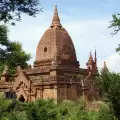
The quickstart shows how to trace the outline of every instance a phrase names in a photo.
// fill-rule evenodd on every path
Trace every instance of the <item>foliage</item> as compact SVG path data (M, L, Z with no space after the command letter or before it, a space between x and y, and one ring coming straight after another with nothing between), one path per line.
M1 76L2 71L3 73L4 67L4 65L1 61L0 63L0 78Z
M116 52L119 52L120 50L120 43L116 49Z
M7 27L3 25L0 25L0 61L3 62L5 61L3 60L7 57L6 56L7 51L9 51L9 43L10 45L8 38L7 31L8 33Z
M37 102L32 102L28 104L28 109L26 111L27 115L29 120L49 120L47 119L52 120L57 120L57 113L56 109L57 105L52 101L54 100L50 100L46 101L41 99L42 100L35 101Z
M4 98L3 94L0 94L0 118L3 118L8 115L7 112L8 109L11 104L11 101Z
M111 23L109 27L110 29L112 27L114 31L112 34L113 35L114 35L118 33L119 30L120 32L120 17L119 16L120 14L113 14L112 17L113 15L113 20L109 23Z
M12 47L11 54L10 52L7 56L7 62L8 66L12 68L13 67L21 66L23 68L27 67L27 65L26 60L27 62L30 58L30 54L25 53L25 51L23 51L22 46L19 42L12 42L10 43L11 49Z
M30 54L25 53L22 48L22 45L20 43L16 42L11 42L8 38L8 31L6 26L1 24L0 27L0 75L3 70L5 65L7 64L10 69L9 70L9 71L12 75L15 71L16 66L18 66L18 65L24 68L27 66L27 62L30 58ZM39 11L43 11L42 10L39 6L40 6L40 1L38 0L1 0L0 3L0 23L10 23L10 21L12 25L15 25L15 21L20 21L21 19L21 14L23 13L30 16L35 16Z
M30 16L35 16L38 12L42 10L39 6L40 5L40 1L38 0L1 0L0 3L0 21L2 21L6 23L7 22L12 21L12 22L13 26L15 23L13 21L20 21L21 19L21 14L24 13Z
M85 107L83 103L84 102L80 100L80 101L75 102L65 101L61 104L60 103L61 109L65 109L63 110L67 111L65 115L64 114L64 119L67 120L116 120L112 112L109 108L108 105L105 104L101 105L99 112L98 112L94 110L89 110L85 109ZM104 117L103 115L104 113Z
M102 105L100 110L99 112L92 110L86 110L84 106L83 107L83 102L80 100L76 102L68 101L66 100L61 103L57 104L52 100L45 100L41 99L34 102L26 103L22 103L18 101L6 99L2 96L0 96L0 120L117 120L114 116L108 105Z
M104 95L104 100L108 100L105 102L109 102L110 106L113 108L114 112L118 119L120 119L120 88L119 90L120 86L120 74L115 73L107 71L101 71L100 76L98 80L98 83L101 89L102 93L103 97Z
M13 42L8 40L8 37L7 30L6 26L2 26L4 25L0 26L1 30L4 30L0 32L0 39L1 37L0 42L1 47L0 50L0 74L3 70L5 65L7 65L9 69L9 71L11 74L14 73L17 66L21 66L22 68L26 68L27 66L27 61L31 58L30 54L25 53L25 52L22 48L22 44L21 44L18 42Z
M114 14L112 15L113 19L110 23L110 24L109 28L113 28L114 32L113 31L112 35L116 35L120 30L120 14ZM116 49L116 52L119 52L120 50L120 43Z

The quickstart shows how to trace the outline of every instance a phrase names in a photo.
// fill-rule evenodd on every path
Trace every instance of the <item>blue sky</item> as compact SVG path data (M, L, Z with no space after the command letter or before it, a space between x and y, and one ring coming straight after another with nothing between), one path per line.
M21 42L25 51L31 53L32 57L32 58L29 63L33 63L35 59L35 57L36 47L39 41L46 29L50 26L53 14L55 4L56 5L58 6L59 15L63 26L67 30L71 37L75 46L77 57L80 62L81 67L85 67L85 65L87 61L89 56L89 52L92 51L93 55L94 53L95 47L97 51L98 62L98 66L100 67L102 66L104 61L106 61L108 66L110 69L118 72L120 71L120 67L117 65L119 65L120 57L115 51L115 49L120 42L119 37L120 39L120 33L113 37L112 38L111 33L113 30L108 28L109 24L109 21L113 20L112 19L112 14L120 12L119 6L120 4L120 0L41 0L41 6L43 7L43 11L34 18L24 15L22 17L23 21L17 23L15 27L10 26L9 29L10 30L9 35L10 39L13 40Z
M43 7L44 10L49 9L50 11L51 7L52 6L56 4L59 6L60 10L60 12L65 12L63 13L68 14L75 13L72 15L78 15L78 12L79 11L79 17L81 13L81 15L85 15L87 18L88 14L94 15L97 16L101 15L99 16L115 13L119 11L119 7L120 1L118 0L49 0L51 1L45 0L41 0L41 5L42 3ZM78 11L77 11L75 10L79 10Z

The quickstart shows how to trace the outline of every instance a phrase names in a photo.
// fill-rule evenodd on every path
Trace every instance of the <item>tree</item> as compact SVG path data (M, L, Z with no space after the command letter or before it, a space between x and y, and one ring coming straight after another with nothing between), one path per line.
M14 74L14 70L15 70L17 66L19 66L24 69L24 68L28 67L27 60L28 62L31 57L31 55L25 52L22 48L22 44L21 44L18 42L11 42L10 44L11 48L11 52L8 52L7 57L6 55L7 60L6 58L6 63L4 64L7 64L8 68L11 68L8 70L12 70L11 73L13 72Z
M4 65L7 65L9 69L10 73L14 73L17 66L21 66L22 68L26 68L27 66L27 61L31 58L30 54L25 53L25 52L22 48L22 44L21 44L18 42L12 42L8 40L7 29L5 26L0 26L2 27L1 29L2 31L0 32L1 36L0 42L1 46L0 51L0 72L2 72L4 68Z
M120 14L114 14L112 15L113 19L110 23L111 23L109 27L110 29L112 27L114 31L112 34L113 35L117 34L120 30L120 17L119 16Z
M120 74L115 73L107 71L101 71L100 75L97 82L98 82L99 86L100 87L103 94L101 94L105 97L103 98L108 98L104 100L106 100L110 103L110 107L111 105L117 118L120 120L120 88L119 90L120 86Z
M83 105L81 102L81 101L74 102L72 101L64 101L61 103L57 104L52 100L43 100L43 99L35 101L36 102L24 103L19 101L13 100L15 99L9 100L11 99L5 99L5 97L0 95L0 120L117 120L114 116L113 112L112 112L107 104L101 104L101 106L99 112L92 110L90 110L84 109Z
M26 67L27 65L27 63L26 63L30 58L30 54L27 54L23 51L22 46L20 43L16 42L11 42L8 38L8 31L6 26L4 25L0 25L0 72L4 69L4 65L6 64L10 67L9 68L14 68L18 65L20 65L22 67ZM40 11L42 11L42 8L38 7L40 6L40 1L38 0L1 0L0 3L0 22L3 23L12 23L10 24L15 25L15 21L20 21L21 19L21 14L23 13L33 17ZM15 71L13 69L11 70Z
M42 8L39 7L40 3L40 1L38 0L1 0L0 3L0 21L2 21L6 23L7 22L12 21L13 26L15 24L14 21L20 21L21 19L21 14L24 13L30 16L34 16L40 11L42 11Z
M41 7L39 10L40 1L38 0L1 0L0 3L0 22L6 23L10 23L8 22L12 21L12 25L16 24L15 23L15 21L20 21L21 19L21 14L24 13L30 16L34 16L40 11L42 11ZM0 25L0 58L4 58L3 59L6 57L6 53L8 53L5 51L9 51L10 53L11 48L10 43L9 39L8 41L7 31L8 33L7 28L5 25ZM2 48L1 47L1 46L5 48L4 49Z
M57 104L55 104L53 100L44 100L42 99L35 102L32 102L28 104L28 108L26 110L27 115L29 120L59 120L57 118L57 114L58 114L56 110Z
M2 62L4 59L6 55L6 52L8 48L10 43L9 43L9 41L8 41L7 29L6 26L3 25L0 26L0 59L3 58ZM1 61L1 60L0 60Z
M113 14L112 17L113 15L113 19L110 23L110 24L109 28L113 28L114 32L113 31L112 35L116 35L120 30L120 14ZM120 43L116 49L116 52L119 52L120 50Z

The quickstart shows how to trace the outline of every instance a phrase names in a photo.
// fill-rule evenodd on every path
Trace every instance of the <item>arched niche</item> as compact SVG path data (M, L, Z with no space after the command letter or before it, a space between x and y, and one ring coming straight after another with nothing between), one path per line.
M22 102L25 102L25 99L23 95L20 95L19 99L18 100Z

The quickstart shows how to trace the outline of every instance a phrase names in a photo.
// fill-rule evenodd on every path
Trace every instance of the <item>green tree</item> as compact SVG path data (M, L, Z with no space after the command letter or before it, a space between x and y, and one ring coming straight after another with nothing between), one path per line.
M29 120L58 120L57 116L58 114L57 109L56 111L57 105L58 104L55 104L53 100L44 100L42 99L35 102L32 102L28 104L28 108L26 110L27 115Z
M7 55L6 64L7 64L9 68L14 69L12 70L16 69L17 66L21 66L21 68L26 68L28 66L27 62L27 60L28 62L31 57L31 55L25 52L22 48L22 44L21 44L18 42L11 42L11 44L10 44L12 49L10 53L8 54Z
M7 65L9 69L10 73L14 73L15 70L17 66L21 66L22 68L26 68L27 66L27 61L31 58L30 54L25 53L25 52L22 48L22 44L21 44L18 42L12 42L8 40L7 29L5 26L2 26L3 33L1 32L0 32L2 35L1 34L2 38L0 40L1 47L0 50L0 74L3 70L5 65Z
M68 101L63 101L61 104L57 105L60 110L60 116L59 118L63 118L61 117L62 115L64 120L117 120L114 116L113 112L109 107L108 105L102 102L104 104L101 104L99 110L97 111L93 109L90 110L86 109L84 105L83 104L83 99L80 99L80 100L76 102ZM98 104L97 101L96 104ZM94 103L95 105L95 102Z
M0 21L2 21L6 23L7 22L12 21L12 24L15 24L14 21L20 21L21 19L21 14L24 13L30 16L34 16L40 11L42 11L42 8L40 8L40 1L38 0L1 0L0 3Z
M6 99L2 96L2 98L0 95L0 120L117 120L114 116L113 112L111 110L107 104L101 104L101 107L99 111L98 112L93 110L88 110L83 107L83 102L82 104L81 100L76 102L66 101L61 102L63 103L55 104L56 103L52 100L43 100L43 99L28 103L23 103L18 101Z
M7 112L8 109L11 104L11 100L4 99L6 98L2 95L4 94L0 94L0 118L4 118L4 117L8 115ZM0 119L0 120L1 120L2 119Z
M103 100L107 100L107 103L108 101L111 107L112 107L117 118L120 120L120 88L119 90L120 86L120 74L115 73L107 71L101 71L100 75L97 82L98 83L100 87L102 92L103 98L106 98Z
M112 15L113 19L110 23L110 24L109 28L113 28L114 31L113 31L112 35L116 35L120 30L120 14L114 14ZM116 52L119 52L120 50L120 43L116 49Z
M15 25L15 21L20 21L21 19L21 15L22 13L26 14L30 16L35 16L39 11L43 11L42 10L40 7L40 1L38 0L1 0L0 3L0 22L3 23L9 23L11 20L13 25L14 23ZM11 49L10 42L8 39L7 32L8 34L7 27L4 25L0 25L0 58L2 58L6 57L6 50L10 52ZM3 45L6 49L5 50L1 48L2 45L3 48Z
M20 65L22 67L26 67L27 65L27 63L26 63L30 58L30 54L25 53L22 48L22 45L20 43L16 42L11 42L8 38L8 31L6 26L4 25L0 25L0 74L2 70L3 72L4 66L6 63L10 68L14 68L18 65ZM40 1L38 0L1 0L0 3L0 22L3 23L12 23L10 24L15 25L15 21L20 21L21 19L21 14L23 14L23 13L33 17L40 11L42 11L42 8L40 6ZM10 69L10 71L14 72L14 69Z
M109 28L113 28L114 32L111 34L113 35L117 34L120 30L120 16L119 18L120 14L114 14L112 15L113 19L110 23L110 24Z
M9 51L9 47L10 43L8 39L7 31L8 31L6 26L4 25L0 25L0 61L3 62L6 57L7 50L8 51Z

